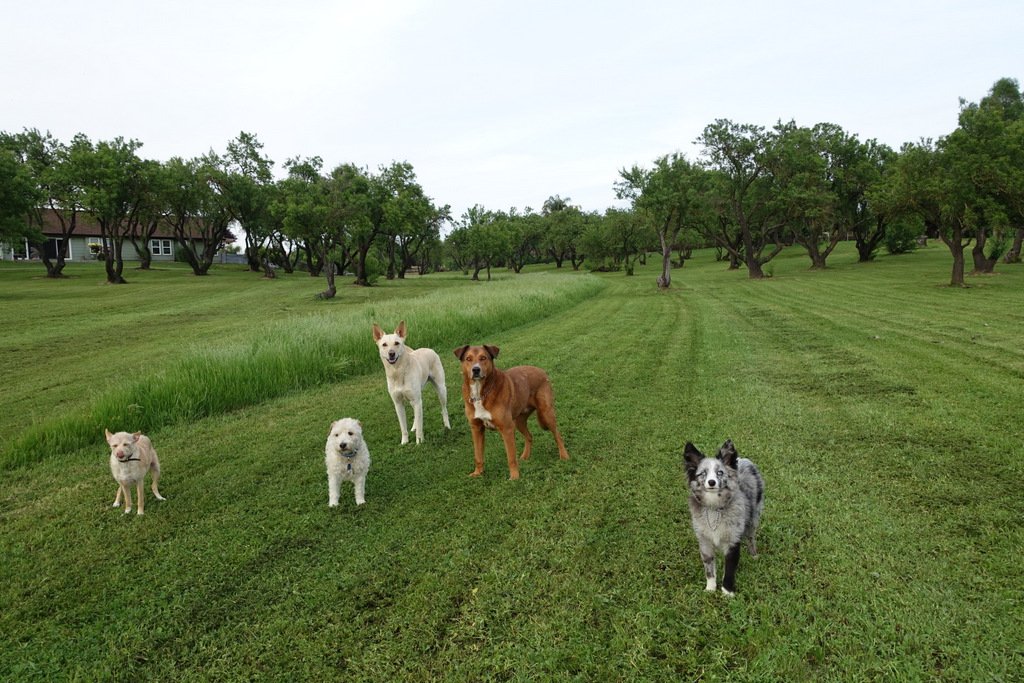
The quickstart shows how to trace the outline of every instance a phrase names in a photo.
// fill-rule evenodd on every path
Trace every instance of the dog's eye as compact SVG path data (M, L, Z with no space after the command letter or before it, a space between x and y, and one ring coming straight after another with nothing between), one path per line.
M350 431L348 433L349 436L352 436L354 432Z

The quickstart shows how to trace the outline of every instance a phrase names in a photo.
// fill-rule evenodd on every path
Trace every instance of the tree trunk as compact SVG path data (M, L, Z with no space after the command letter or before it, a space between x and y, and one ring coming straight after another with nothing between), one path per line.
M1004 257L1004 263L1020 263L1021 261L1022 243L1024 243L1024 227L1017 229L1015 235L1011 249L1007 253Z
M953 258L953 263L951 277L950 286L961 287L965 286L964 276L965 268L965 261L964 252L965 246L962 239L962 229L958 226L952 230L952 234L950 238L940 235L940 239L945 242L950 251Z
M992 274L999 258L991 258L985 254L985 248L989 238L984 229L977 229L975 239L975 244L972 250L972 254L974 266L972 274Z
M317 298L324 300L334 298L337 291L335 284L335 263L332 261L328 261L325 270L325 274L327 285L326 290L317 295Z
M355 284L362 286L370 286L367 275L366 268L366 262L370 245L369 241L363 245L359 247L353 263L356 277Z
M246 247L245 254L250 272L260 272L261 268L261 261L259 255L259 246Z
M762 269L761 264L754 249L752 236L749 228L745 224L741 224L741 229L743 249L745 265L748 267L748 279L764 279L765 275Z
M667 289L671 287L671 263L672 247L671 242L667 240L666 232L663 230L659 232L659 238L662 250L662 272L657 281L658 289Z

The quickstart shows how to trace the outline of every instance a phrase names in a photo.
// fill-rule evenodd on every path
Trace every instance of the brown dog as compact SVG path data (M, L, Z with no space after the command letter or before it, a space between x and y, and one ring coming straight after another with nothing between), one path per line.
M569 458L556 423L553 389L547 374L536 366L517 366L504 371L497 369L492 362L499 354L499 347L491 345L467 346L454 349L454 354L460 360L463 377L462 392L466 416L472 430L475 468L470 476L477 477L483 473L485 429L495 429L500 433L505 447L511 479L519 479L519 465L516 457L515 428L524 435L525 445L520 459L525 460L530 456L533 438L527 426L527 419L536 409L539 424L544 429L552 432L558 447L560 458L564 460Z

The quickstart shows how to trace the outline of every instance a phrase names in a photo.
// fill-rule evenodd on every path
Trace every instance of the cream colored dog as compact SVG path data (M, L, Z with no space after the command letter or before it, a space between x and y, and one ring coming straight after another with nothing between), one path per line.
M357 505L363 505L365 501L365 485L370 463L370 456L368 448L362 437L362 426L358 420L351 418L343 418L332 423L325 449L325 461L328 478L329 498L329 507L336 507L339 502L341 481L352 481L354 485L355 499Z
M161 471L157 454L149 438L140 432L131 433L125 432L111 433L105 429L106 440L111 449L110 462L111 473L118 484L118 490L112 507L120 507L123 495L125 506L124 513L131 513L132 503L130 485L135 484L137 491L138 515L144 515L144 480L148 471L152 473L151 489L157 500L167 500L159 493L158 486Z
M416 349L408 348L405 344L407 330L405 322L401 321L393 334L385 334L377 324L373 324L373 334L386 374L388 390L394 404L401 432L401 444L407 444L409 440L406 417L405 402L411 403L414 412L413 429L418 444L423 442L423 423L422 390L427 381L435 385L440 403L445 428L450 429L444 369L439 356L434 350L428 348Z

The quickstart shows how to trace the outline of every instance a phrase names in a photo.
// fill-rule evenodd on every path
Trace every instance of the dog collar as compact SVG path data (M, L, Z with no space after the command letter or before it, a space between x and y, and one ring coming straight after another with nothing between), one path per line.
M353 451L347 452L343 451L339 451L340 455L341 455L349 460L347 464L347 471L352 471L352 460L358 455L358 451Z
M134 457L132 458L118 459L118 462L123 462L121 463L135 461L140 461L140 457Z

